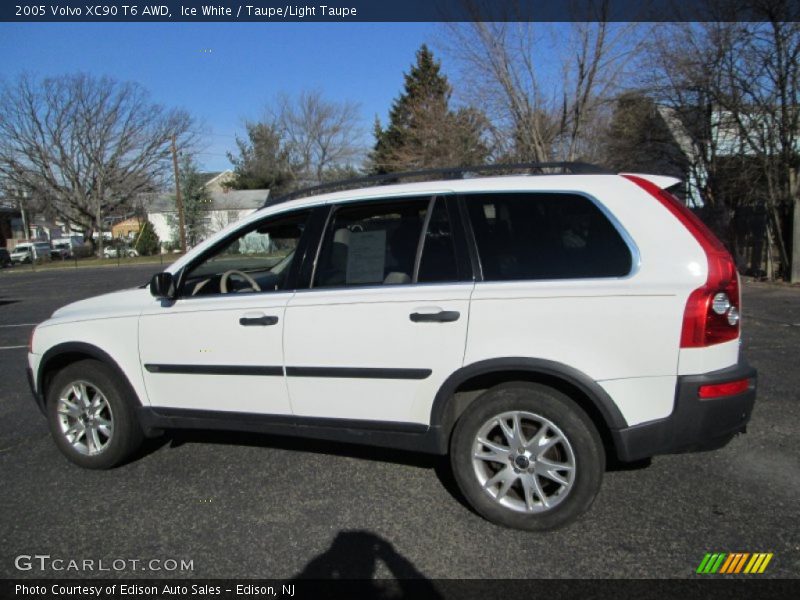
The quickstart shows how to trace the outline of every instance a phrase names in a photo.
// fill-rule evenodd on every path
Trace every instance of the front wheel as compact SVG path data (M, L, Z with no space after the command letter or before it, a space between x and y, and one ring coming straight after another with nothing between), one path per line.
M55 376L48 389L47 412L51 433L60 451L73 462L85 468L104 469L116 466L130 456L141 444L143 436L132 401L114 373L103 363L93 360L84 360L67 366Z
M568 524L587 511L599 490L605 466L604 448L598 433L588 416L572 399L558 391L542 385L519 382L499 385L487 391L473 402L457 422L451 441L450 458L455 477L462 492L473 508L488 520L508 527L527 530L549 530Z

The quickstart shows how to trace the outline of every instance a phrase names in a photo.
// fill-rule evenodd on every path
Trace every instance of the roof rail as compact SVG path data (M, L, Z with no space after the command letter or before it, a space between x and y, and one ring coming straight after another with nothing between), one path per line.
M449 167L428 169L372 175L345 179L321 184L297 190L266 201L264 207L322 192L330 192L360 187L364 187L369 184L376 185L387 183L398 183L404 179L437 176L441 179L464 179L479 173L494 173L509 174L513 171L526 171L530 174L550 174L551 171L575 174L613 174L614 172L600 166L581 162L530 162L526 163L495 164L460 167Z

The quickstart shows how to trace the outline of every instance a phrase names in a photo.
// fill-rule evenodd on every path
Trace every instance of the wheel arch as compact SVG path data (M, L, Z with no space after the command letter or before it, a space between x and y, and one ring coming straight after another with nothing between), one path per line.
M37 373L36 388L42 399L42 409L46 406L48 388L55 374L69 365L82 360L91 359L101 362L113 371L137 407L141 408L142 404L129 379L117 362L106 352L98 347L84 342L65 342L54 346L47 350L42 357Z
M450 375L437 392L431 410L431 426L439 431L441 448L445 453L456 421L483 391L501 383L523 381L543 384L563 392L579 404L593 421L607 449L616 453L615 432L628 426L626 420L612 399L599 384L583 372L564 364L549 360L523 357L506 357L480 361L463 367Z

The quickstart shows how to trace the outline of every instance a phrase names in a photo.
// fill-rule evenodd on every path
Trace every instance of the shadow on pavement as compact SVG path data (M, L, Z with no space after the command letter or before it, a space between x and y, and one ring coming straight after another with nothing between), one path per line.
M391 543L379 536L368 531L340 531L327 550L313 559L289 583L300 583L304 580L347 580L349 584L347 591L364 597L375 598L441 598L434 585L406 558L397 552ZM385 572L378 573L379 562L383 563L393 579L375 579L376 575L386 577Z

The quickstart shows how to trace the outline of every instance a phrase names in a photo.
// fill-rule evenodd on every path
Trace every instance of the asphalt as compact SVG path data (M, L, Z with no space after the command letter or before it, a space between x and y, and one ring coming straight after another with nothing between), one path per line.
M147 282L157 265L37 272L0 272L0 381L0 578L46 576L97 577L97 571L18 571L14 561L21 555L45 554L67 560L179 560L192 560L193 570L156 572L128 566L112 574L125 577L290 578L298 575L453 578L691 578L706 552L771 552L775 555L763 577L797 577L800 573L800 544L797 499L800 495L800 288L750 283L744 289L744 352L759 372L759 397L748 432L716 452L657 457L653 461L607 471L601 491L590 512L568 528L543 534L506 530L484 521L463 504L442 461L417 454L267 436L179 432L148 443L137 459L105 473L83 470L66 461L53 446L44 419L33 404L24 376L26 353L25 346L33 324L46 319L54 309L70 301Z

